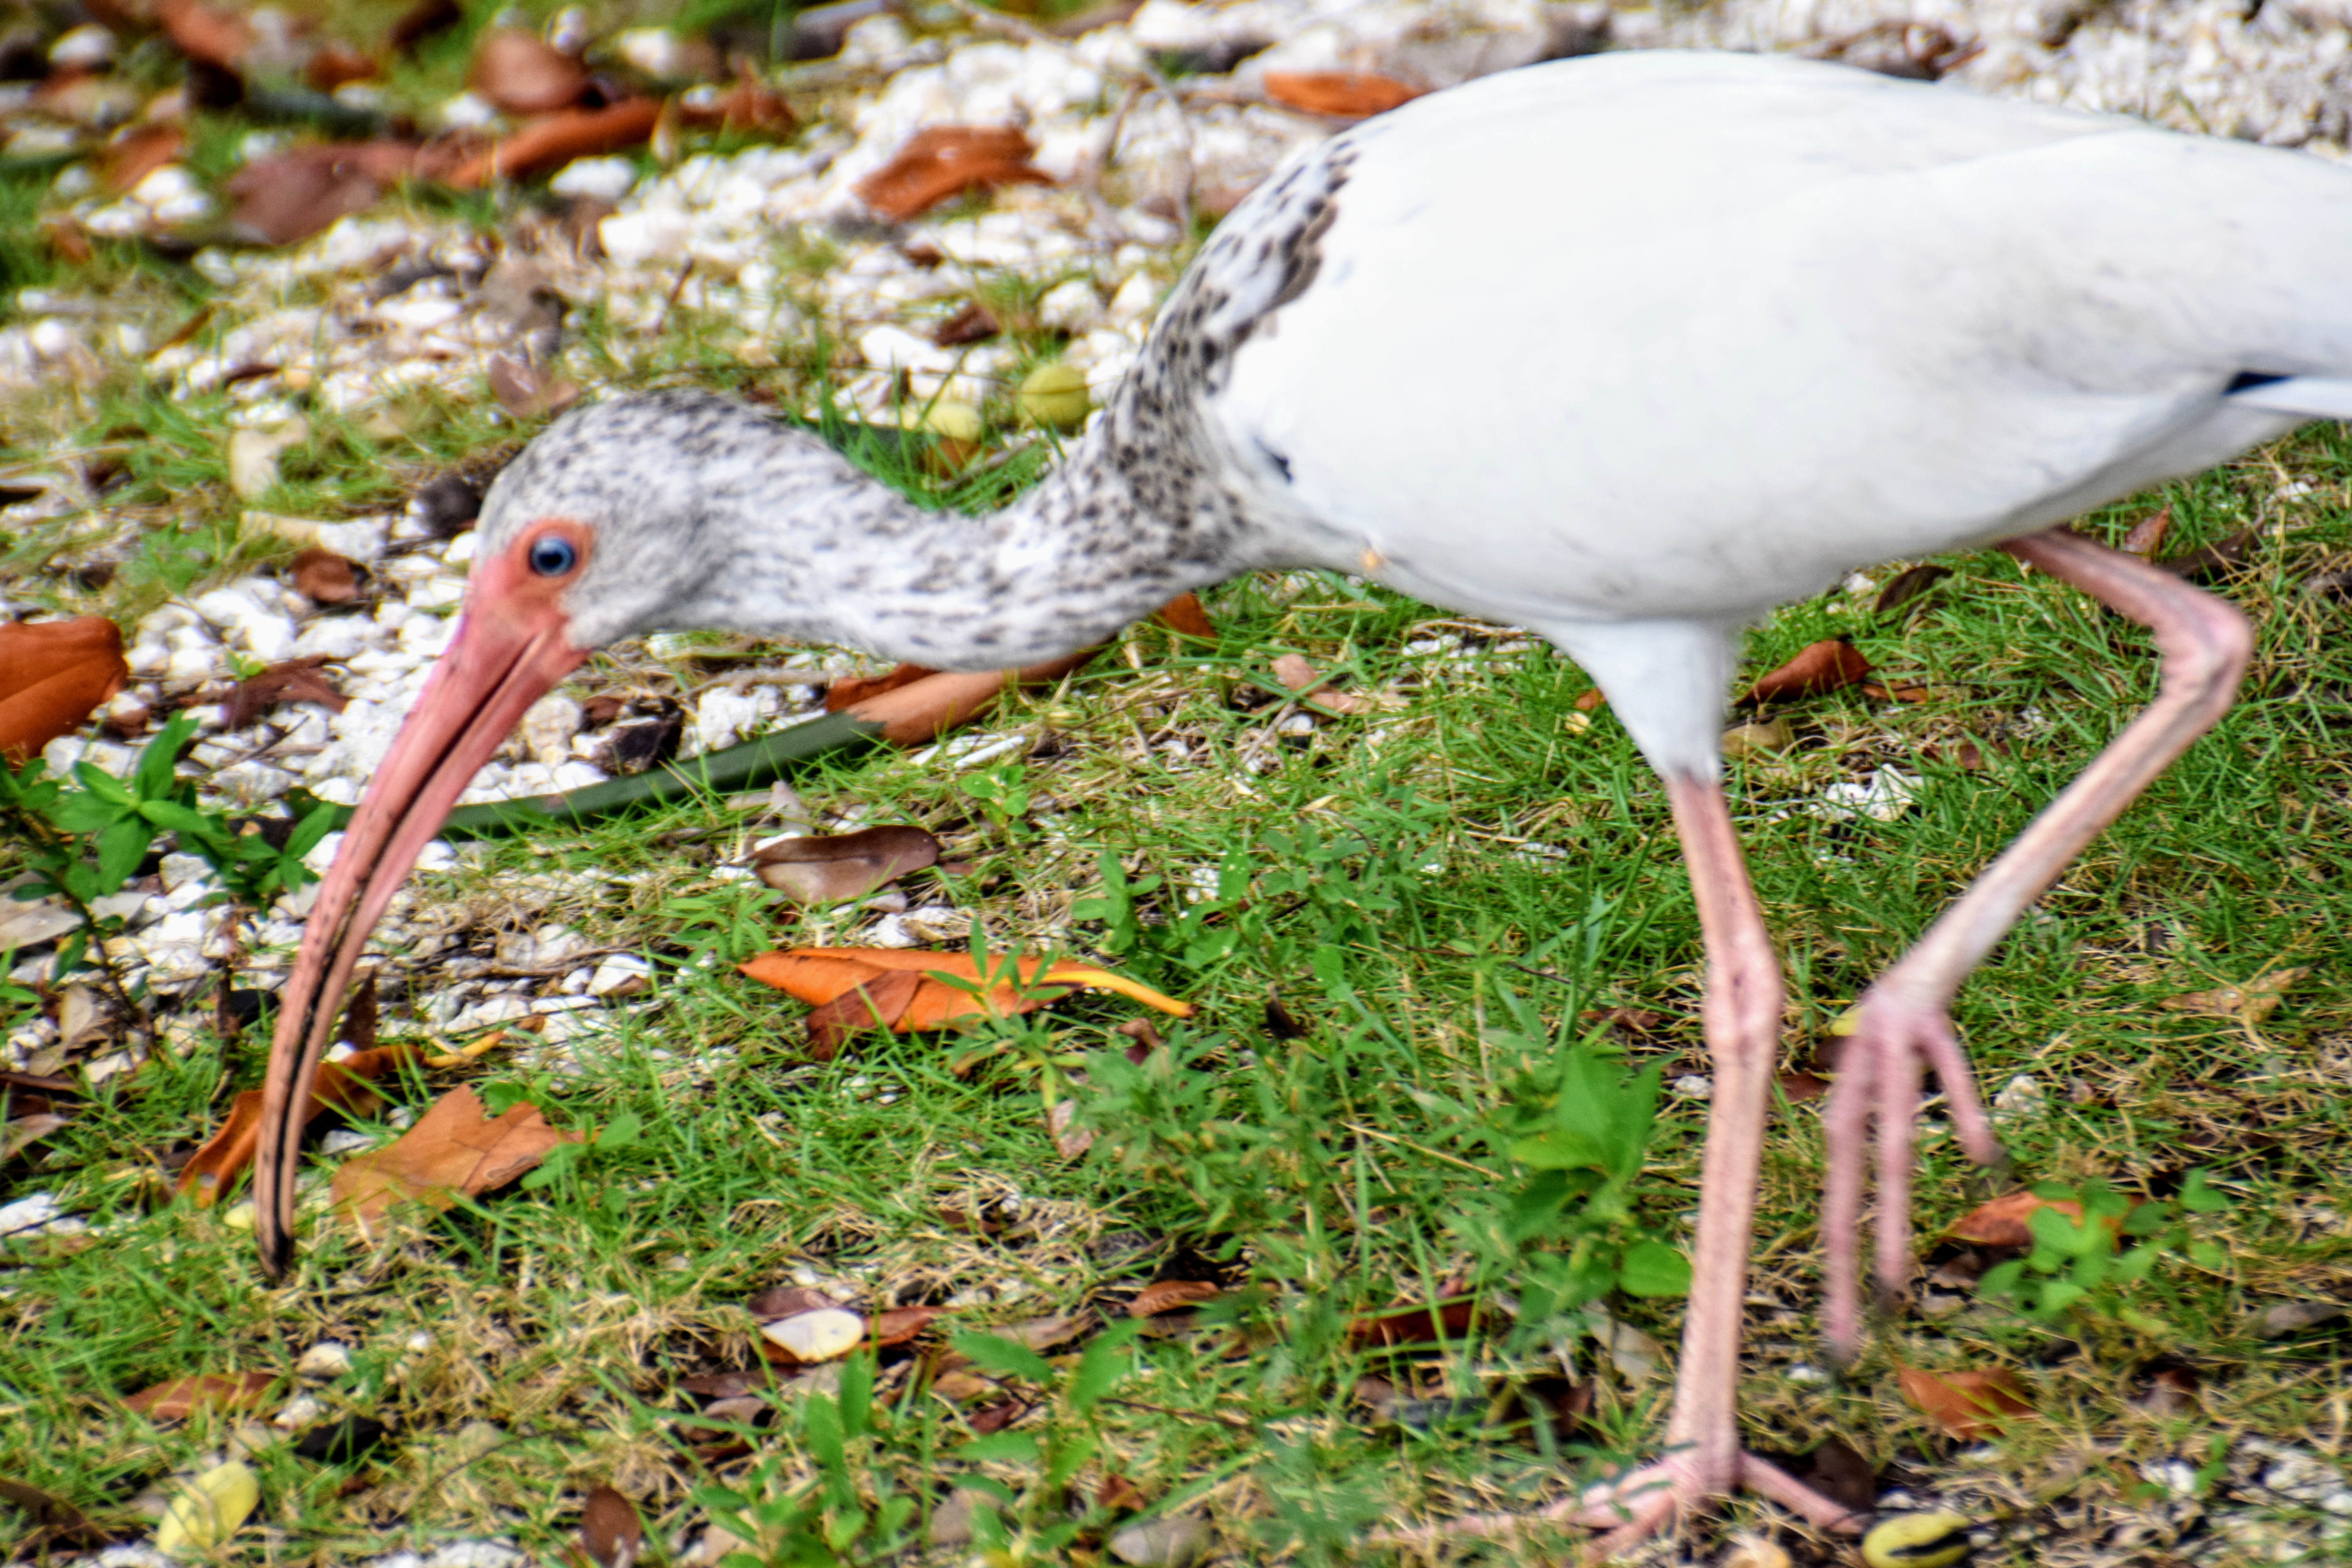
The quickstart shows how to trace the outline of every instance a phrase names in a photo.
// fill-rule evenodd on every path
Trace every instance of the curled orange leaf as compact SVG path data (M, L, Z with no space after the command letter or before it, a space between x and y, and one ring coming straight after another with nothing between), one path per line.
M119 626L106 618L91 616L47 623L0 625L0 756L18 764L57 739L74 731L130 678Z

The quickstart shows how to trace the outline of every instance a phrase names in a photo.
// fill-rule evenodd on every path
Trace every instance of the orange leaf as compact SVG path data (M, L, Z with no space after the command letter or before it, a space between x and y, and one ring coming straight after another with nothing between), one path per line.
M226 181L222 191L232 199L229 226L241 237L274 245L291 245L323 231L340 218L373 205L386 186L420 171L420 150L405 142L380 141L366 142L310 144L250 163Z
M1015 183L1054 184L1053 177L1027 163L1034 148L1018 127L947 125L928 128L915 134L893 158L855 185L855 194L878 215L901 223L966 191Z
M1424 94L1424 90L1380 74L1357 72L1289 72L1270 70L1264 72L1264 86L1267 98L1288 108L1333 118L1360 119L1382 113Z
M609 1486L600 1485L590 1491L584 1500L579 1529L579 1550L599 1568L627 1568L636 1561L643 1544L644 1526L635 1508L627 1497Z
M797 121L785 100L759 79L748 60L739 62L737 82L723 92L708 89L697 89L679 99L680 118L689 126L718 127L775 136L786 136L796 127Z
M338 40L330 40L320 46L309 61L305 73L307 83L316 91L331 93L338 88L352 82L373 79L382 75L382 68L374 59L352 46Z
M874 1345L879 1348L889 1348L908 1342L919 1335L936 1319L943 1314L943 1309L929 1307L905 1307L886 1310L869 1319L869 1335Z
M521 179L559 167L577 158L614 153L648 140L660 116L660 104L652 99L630 99L596 110L569 110L535 119L481 154L467 160L447 176L447 183L457 189L476 189L497 179Z
M813 1058L821 1063L832 1060L843 1045L857 1034L875 1029L889 1030L897 1028L927 983L922 976L906 971L881 973L813 1010L806 1022Z
M1348 1331L1349 1342L1359 1344L1374 1343L1390 1346L1436 1342L1440 1337L1456 1341L1465 1336L1476 1323L1474 1303L1465 1299L1438 1306L1418 1306L1379 1313L1360 1315L1350 1321Z
M1216 636L1215 628L1196 595L1189 592L1174 598L1156 611L1151 618L1171 629L1188 637L1213 640Z
M2000 1418L2032 1412L2032 1403L2015 1375L2006 1369L1933 1373L1897 1363L1898 1379L1906 1397L1935 1423L1958 1438L1969 1440L2001 1431Z
M1992 1199L1958 1219L1944 1233L1948 1238L1979 1246L2007 1248L2024 1248L2033 1245L2029 1216L2037 1209L2049 1206L2080 1225L2083 1212L2079 1204L2070 1200L2044 1200L2030 1191L2021 1190Z
M1052 683L1089 661L1100 649L1092 647L1057 659L1012 671L933 673L878 694L852 700L841 709L880 727L881 739L898 744L925 744L989 709L1007 687Z
M129 678L120 628L109 619L92 616L55 622L0 625L0 755L18 764L57 739L77 730L99 706L115 695Z
M1748 700L1756 704L1819 694L1859 683L1872 668L1861 653L1843 638L1832 638L1810 644L1784 664L1760 678L1751 689Z
M1129 1304L1129 1312L1131 1317L1145 1318L1173 1310L1187 1309L1214 1298L1223 1293L1214 1282L1185 1280L1164 1280L1147 1285Z
M2120 546L2124 552L2147 559L2153 559L2160 550L2171 522L2171 506L2168 503L2158 511L2136 523L2127 533Z
M885 674L877 677L845 677L834 680L825 690L824 705L827 711L836 711L898 689L942 672L934 668L902 662Z
M198 1207L211 1206L251 1163L257 1142L263 1093L257 1089L237 1094L221 1126L182 1168L175 1182L175 1193L194 1191ZM402 1045L356 1052L341 1061L320 1065L302 1122L304 1126L330 1108L364 1115L379 1102L371 1083L419 1057L415 1047Z
M561 1143L582 1142L581 1135L551 1128L534 1105L517 1104L497 1119L488 1118L471 1089L461 1086L446 1093L390 1148L352 1158L336 1172L331 1187L336 1203L364 1229L399 1200L407 1199L444 1211L460 1196L475 1196L508 1184L541 1163Z
M534 33L517 27L498 27L485 33L479 40L467 77L468 88L497 108L510 114L538 114L565 109L577 102L589 87L589 75L581 64Z
M354 563L332 552L313 545L298 552L289 563L289 579L296 591L318 604L324 605L348 602L358 595L358 582Z
M743 974L819 1006L887 971L908 971L977 984L981 974L970 952L868 948L800 948L757 955L739 966ZM900 1033L937 1028L953 1021L982 1016L992 1007L997 1013L1026 1012L1054 997L1016 997L1009 977L993 987L985 1000L934 980L928 981L895 1027ZM1107 970L1067 960L1049 961L1029 954L1010 967L1024 985L1056 984L1112 991L1176 1016L1190 1017L1194 1008ZM992 955L992 972L1004 973L1008 966L1004 956Z
M159 1421L185 1419L201 1408L236 1410L257 1405L278 1382L278 1375L261 1371L229 1374L206 1373L173 1379L126 1397L124 1403L131 1411Z

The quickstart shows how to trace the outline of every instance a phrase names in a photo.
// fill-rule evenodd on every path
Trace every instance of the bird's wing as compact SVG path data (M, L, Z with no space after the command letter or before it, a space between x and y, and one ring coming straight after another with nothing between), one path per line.
M1602 59L1524 69L1423 100L1354 132L1310 283L1252 331L1207 413L1237 467L1255 460L1263 510L1302 556L1339 566L1376 559L1386 580L1438 602L1518 620L1736 619L1817 590L1845 567L2012 537L2164 477L2200 468L2292 426L2294 414L2225 394L2238 375L2352 376L2352 177L2317 160L1778 59Z

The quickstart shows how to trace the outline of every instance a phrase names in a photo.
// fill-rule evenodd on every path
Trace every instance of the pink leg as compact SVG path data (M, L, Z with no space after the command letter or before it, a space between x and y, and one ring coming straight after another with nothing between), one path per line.
M1780 973L1718 784L1685 774L1665 779L1693 885L1708 965L1703 1024L1714 1072L1693 1272L1665 1457L1656 1463L1535 1516L1485 1515L1375 1538L1381 1543L1430 1545L1453 1537L1512 1533L1538 1519L1612 1530L1593 1549L1604 1558L1656 1531L1685 1509L1702 1506L1745 1484L1826 1529L1857 1529L1847 1510L1738 1448L1736 1418L1745 1282L1760 1153L1777 1061L1782 992Z
M1907 1282L1911 1252L1908 1204L1912 1139L1922 1063L1935 1070L1950 1102L1956 1132L1971 1157L1988 1164L2000 1156L1947 1011L1962 981L2074 858L2168 765L2227 710L2252 648L2249 625L2232 606L2157 568L2062 528L2010 542L2001 548L2153 631L2165 675L2160 694L1949 908L1912 951L1872 986L1842 1061L1825 1126L1828 1163L1824 1223L1828 1296L1825 1328L1832 1355L1850 1359L1859 1346L1858 1234L1870 1123L1875 1119L1879 1197L1874 1268L1883 1295L1898 1295Z

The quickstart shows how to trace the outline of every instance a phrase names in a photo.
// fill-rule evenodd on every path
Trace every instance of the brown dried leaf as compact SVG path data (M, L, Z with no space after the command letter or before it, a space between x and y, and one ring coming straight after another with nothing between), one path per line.
M343 42L331 39L321 44L312 55L305 69L305 80L313 90L329 93L348 83L374 79L382 75L381 66L371 56Z
M1339 713L1353 714L1369 710L1372 705L1361 698L1339 692L1321 682L1321 678L1302 656L1286 653L1276 659L1273 668L1276 679L1304 700Z
M2311 973L2308 966L2274 970L2242 985L2233 985L2167 998L2162 1005L2168 1008L2187 1013L2229 1018L2251 1027L2264 1021L2294 986Z
M153 15L171 42L189 59L234 73L239 70L242 58L257 40L251 25L240 13L200 0L158 0Z
M2079 1225L2083 1212L2079 1204L2070 1200L2047 1200L2022 1189L1988 1201L1955 1222L1944 1234L1948 1238L1983 1247L2001 1248L2025 1248L2033 1245L2029 1216L2042 1207L2053 1208Z
M288 578L296 591L318 605L345 604L357 596L359 584L356 563L332 552L315 546L303 549L288 563Z
M1352 1343L1391 1346L1460 1340L1472 1331L1478 1320L1474 1303L1466 1299L1433 1306L1415 1306L1377 1313L1362 1314L1351 1319L1347 1334Z
M207 1373L173 1379L126 1397L123 1404L131 1410L156 1421L185 1419L200 1409L240 1410L259 1405L279 1381L278 1374L260 1371L228 1374Z
M578 102L589 87L589 75L579 61L559 50L538 34L517 27L496 27L486 32L478 42L466 81L474 92L504 112L519 115L543 114L568 108Z
M1105 1473L1097 1489L1096 1500L1098 1509L1129 1513L1148 1506L1148 1500L1131 1479L1116 1470Z
M424 39L459 25L465 18L459 0L417 0L415 4L392 25L386 35L386 44L394 53L404 56L412 53Z
M562 1143L582 1142L581 1135L551 1128L535 1105L517 1104L498 1119L488 1118L474 1091L462 1086L446 1093L390 1148L352 1158L336 1172L331 1187L337 1205L364 1229L399 1200L407 1199L437 1210L447 1209L458 1196L476 1196L506 1184L540 1164L551 1150Z
M0 625L0 756L17 765L58 738L76 731L97 708L115 695L129 678L119 626L104 617L89 616L61 621Z
M181 1168L174 1184L174 1193L193 1193L198 1207L215 1204L251 1163L257 1144L263 1093L257 1089L237 1094L220 1128ZM420 1058L417 1047L398 1045L379 1049L359 1050L343 1060L320 1065L302 1121L303 1126L331 1109L364 1115L380 1102L371 1084Z
M122 133L107 149L98 170L100 186L118 196L133 189L149 174L179 157L185 145L185 133L178 125L162 124L139 127Z
M13 1160L36 1142L66 1126L70 1119L49 1111L40 1111L17 1117L0 1124L0 1164Z
M1146 1318L1174 1310L1189 1309L1222 1294L1220 1287L1212 1281L1164 1280L1147 1285L1129 1305L1129 1317Z
M395 141L348 143L322 143L299 147L245 166L221 187L232 203L228 221L231 231L246 238L275 246L292 245L322 232L341 218L373 205L391 184L430 169L417 147Z
M2125 537L2119 548L2126 552L2146 559L2153 559L2160 549L2172 521L2172 508L2168 502L2158 511L2136 523Z
M869 1320L869 1337L876 1348L890 1348L909 1342L926 1330L931 1322L943 1314L944 1309L930 1307L902 1307L885 1310Z
M1810 1072L1793 1071L1779 1074L1778 1084L1784 1097L1790 1105L1801 1104L1823 1097L1831 1088L1826 1080Z
M0 1478L0 1501L22 1512L31 1528L30 1534L17 1540L15 1550L22 1560L37 1560L50 1547L95 1550L106 1545L111 1533L90 1523L78 1509L28 1484Z
M825 904L860 898L909 872L937 865L940 857L940 840L924 829L911 825L890 825L839 835L793 837L771 844L754 852L751 862L761 881L802 904Z
M1859 683L1872 668L1863 655L1843 638L1832 638L1811 643L1781 666L1760 678L1751 689L1748 700L1757 704L1821 694Z
M68 215L52 215L42 223L42 233L48 245L60 259L76 266L86 264L93 258L94 251L87 235Z
M730 129L741 132L779 137L788 136L797 126L797 121L784 98L760 79L748 61L739 62L737 81L721 93L707 88L695 89L677 100L679 117L689 127Z
M2204 546L2153 563L2162 569L2189 581L2200 581L2214 577L2230 575L2243 566L2260 535L2255 528L2251 527L2236 531L2215 544Z
M1002 1429L1026 1411L1027 1405L1016 1399L1006 1399L982 1407L965 1418L970 1428L976 1436L989 1436Z
M928 128L917 133L891 160L856 184L854 193L877 213L895 222L903 222L966 191L1016 183L1053 184L1053 177L1027 163L1035 149L1019 127L948 125Z
M497 401L515 418L527 420L551 416L572 405L582 395L582 389L567 380L552 376L513 356L502 353L491 356L487 376Z
M320 670L331 656L314 655L281 662L238 684L223 706L223 726L230 731L240 731L258 721L272 706L288 701L314 701L339 714L348 707L349 700Z
M820 1063L831 1061L846 1043L859 1034L876 1030L897 1030L926 985L923 977L908 971L882 972L813 1009L806 1021L812 1058Z
M627 99L598 110L567 110L535 119L484 153L465 161L447 174L446 183L458 189L475 189L499 179L522 180L557 168L577 158L615 153L647 141L662 112L660 103L649 99Z
M1073 1342L1094 1328L1097 1321L1091 1312L1033 1318L989 1331L1015 1341L1042 1354L1049 1352Z
M1425 90L1380 74L1345 71L1296 72L1267 70L1262 78L1268 99L1286 107L1331 118L1356 120L1385 112L1424 94Z
M1931 563L1923 563L1906 569L1889 581L1877 595L1873 607L1874 615L1884 615L1921 595L1941 580L1952 574L1949 568Z
M746 1302L746 1308L755 1322L763 1323L817 1310L839 1309L842 1303L827 1293L814 1288L796 1285L781 1285L768 1288L757 1293Z
M1898 1379L1906 1398L1931 1420L1956 1437L1968 1441L2002 1431L2002 1418L2032 1412L2032 1402L2014 1373L2003 1368L1935 1373L1897 1363Z
M609 1486L601 1485L590 1490L583 1501L579 1529L579 1544L587 1558L603 1568L632 1568L643 1548L644 1528L636 1509L627 1497Z
M971 301L933 329L929 335L933 344L943 347L955 347L988 340L999 334L1002 326L992 313L977 301Z

